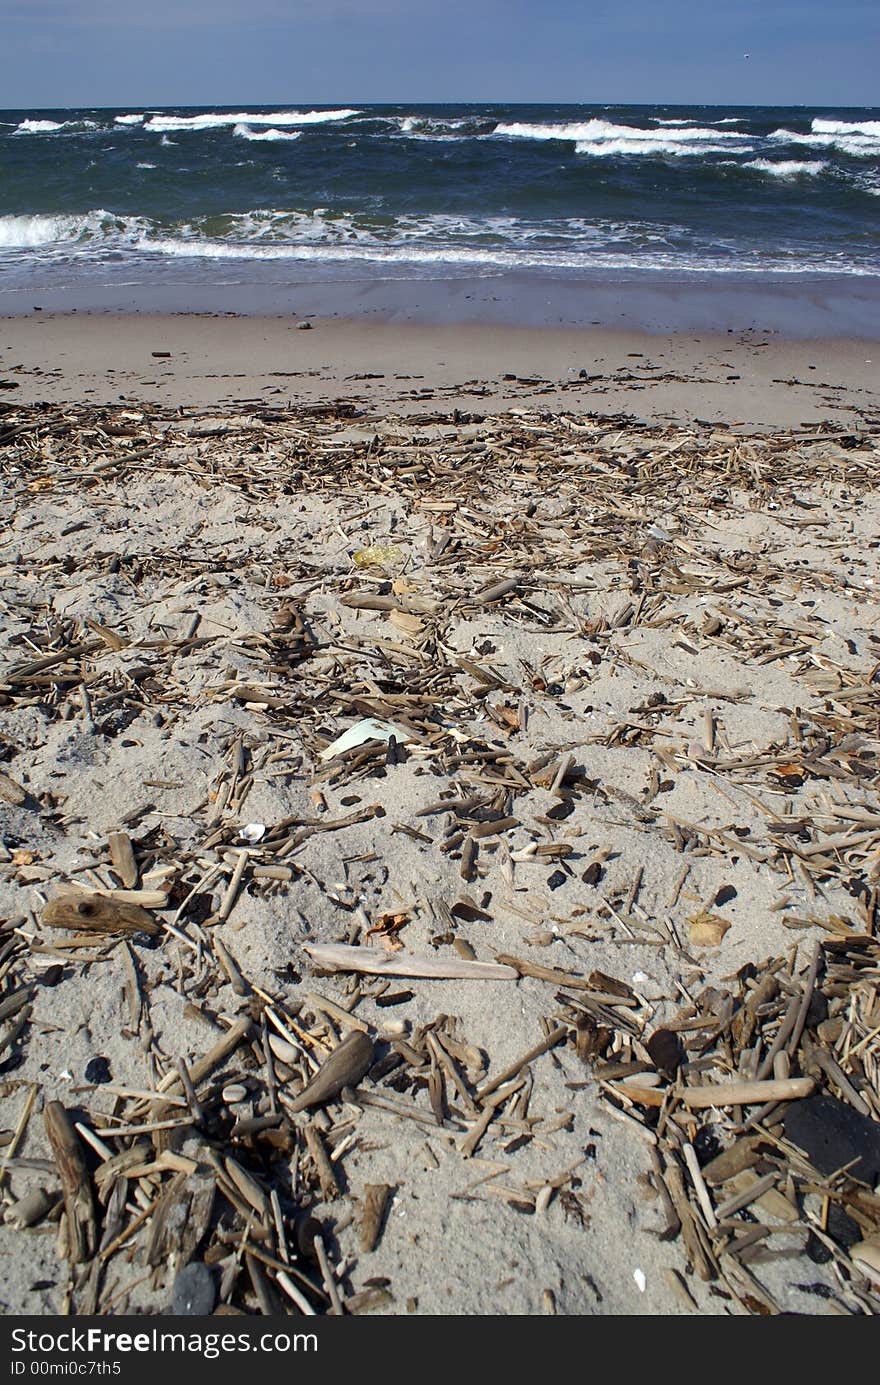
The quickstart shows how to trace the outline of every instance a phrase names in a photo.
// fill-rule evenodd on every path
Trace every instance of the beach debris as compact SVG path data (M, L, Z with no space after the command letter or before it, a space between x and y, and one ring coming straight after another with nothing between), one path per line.
M139 874L133 846L130 838L127 833L120 831L109 833L108 844L111 861L123 886L127 890L133 889L137 886Z
M880 939L850 934L820 943L795 977L783 958L768 959L760 968L744 967L733 993L708 988L665 1027L682 1043L683 1057L675 1071L657 1066L659 1085L649 1084L638 1058L640 1043L648 1050L652 1039L621 1030L619 1054L631 1053L629 1061L592 1058L605 1098L616 1118L640 1123L652 1150L653 1186L667 1213L666 1239L681 1238L693 1270L706 1282L720 1281L751 1313L780 1313L780 1305L760 1278L759 1249L782 1228L801 1231L794 1252L835 1266L843 1311L876 1313L873 1248L880 1233L880 1209L872 1190L880 1172L880 1089L875 1068L860 1057L877 1038L876 980L880 975ZM831 1001L842 1021L828 1031ZM853 1251L858 1239L866 1249L860 1261ZM689 1072L696 1052L698 1080Z
M289 1105L290 1111L297 1112L328 1102L346 1087L354 1087L371 1067L374 1059L374 1046L368 1035L361 1030L355 1029L341 1042L321 1065L311 1080L303 1090Z
M393 739L396 744L403 744L412 739L407 731L391 722L371 717L362 720L352 726L319 752L319 759L328 760L372 741L389 742Z
M720 945L726 933L732 927L730 920L712 912L703 910L691 917L688 921L688 936L692 945L700 947L716 947Z
M807 1281L831 1312L877 1313L875 1136L880 1114L877 926L880 899L876 634L867 618L875 558L845 527L876 487L878 436L867 429L761 433L528 408L503 415L462 414L441 391L412 415L370 420L366 437L347 434L361 401L184 408L3 407L0 469L18 514L1 564L7 652L0 670L0 706L9 723L0 792L9 826L0 845L0 1056L14 1117L0 1136L0 1179L15 1239L58 1222L61 1254L82 1257L49 1293L54 1309L88 1314L169 1311L175 1270L197 1263L211 1275L214 1310L265 1314L394 1311L410 1286L367 1280L370 1241L394 1264L398 1235L379 1241L394 1191L378 1149L393 1144L403 1181L451 1156L466 1173L457 1208L479 1200L529 1224L522 1241L590 1222L590 1185L563 1147L595 1161L611 1206L630 1204L629 1162L641 1161L646 1211L675 1270L645 1278L684 1307L766 1314L803 1307ZM66 1176L32 1110L68 1090ZM135 507L163 496L187 515L143 530ZM95 994L119 1010L112 1037L84 1031ZM365 551L399 539L390 567L351 560L354 533ZM602 1158L604 1114L629 1150L618 1168ZM470 978L516 981L491 994L454 984Z
M61 892L48 902L42 912L42 921L46 926L83 933L108 934L118 933L129 934L140 932L155 934L161 930L152 915L140 905L121 900L114 895L75 891Z
M256 845L263 839L266 834L267 829L265 824L259 823L250 823L241 829L238 834L239 840L251 845Z
M430 979L515 980L519 974L512 966L451 958L444 959L397 953L391 955L374 948L339 944L303 944L303 949L320 968L327 970L339 970Z
M379 544L366 547L355 551L352 556L352 560L358 568L368 568L376 566L385 567L401 563L405 556L403 550L395 545L383 545Z
M97 1241L97 1226L92 1188L82 1143L67 1110L59 1101L47 1103L44 1113L45 1127L61 1183L65 1209L65 1254L72 1266L91 1259L95 1252Z

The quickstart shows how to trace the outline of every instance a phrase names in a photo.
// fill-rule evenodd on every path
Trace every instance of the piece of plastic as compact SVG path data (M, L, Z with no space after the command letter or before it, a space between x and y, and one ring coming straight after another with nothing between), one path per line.
M390 722L374 718L366 718L352 726L318 754L321 760L328 760L348 750L372 740L388 742L393 736L397 744L403 744L411 739L408 733L400 727Z

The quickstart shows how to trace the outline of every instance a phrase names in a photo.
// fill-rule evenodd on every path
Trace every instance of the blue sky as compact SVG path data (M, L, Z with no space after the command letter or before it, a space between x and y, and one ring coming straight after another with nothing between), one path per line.
M4 107L264 104L474 101L544 101L863 105L880 105L880 2L869 0L655 0L0 0L0 105Z

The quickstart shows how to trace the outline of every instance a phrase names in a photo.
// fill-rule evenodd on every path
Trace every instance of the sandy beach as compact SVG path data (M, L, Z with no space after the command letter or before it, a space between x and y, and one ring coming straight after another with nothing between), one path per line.
M791 1113L821 1095L879 1130L878 776L880 341L752 332L668 334L280 316L52 314L5 318L0 326L0 464L7 522L0 540L0 873L1 1311L34 1314L179 1312L186 1283L216 1312L489 1315L877 1313L878 1169L821 1167Z

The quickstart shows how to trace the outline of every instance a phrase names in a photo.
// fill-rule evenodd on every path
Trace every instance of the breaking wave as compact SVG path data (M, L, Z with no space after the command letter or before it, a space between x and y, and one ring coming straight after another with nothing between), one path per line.
M827 161L780 161L776 162L763 159L757 159L745 163L741 166L747 168L779 178L794 178L802 176L814 176L823 172L828 166Z
M251 129L246 124L237 124L233 130L233 134L237 137L253 141L294 141L300 138L302 131L284 131L270 127L269 129L256 131Z
M144 128L161 132L201 131L239 125L279 127L313 125L344 120L360 113L356 110L347 108L325 111L277 111L269 114L241 112L231 114L215 112L209 112L193 116L154 115L145 124Z

